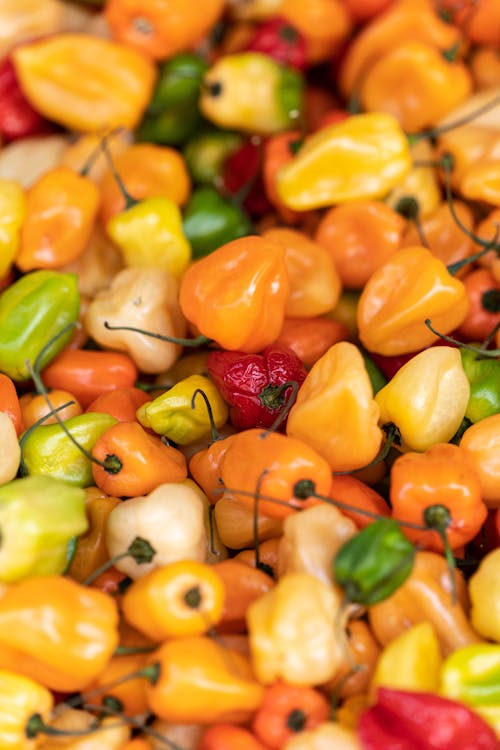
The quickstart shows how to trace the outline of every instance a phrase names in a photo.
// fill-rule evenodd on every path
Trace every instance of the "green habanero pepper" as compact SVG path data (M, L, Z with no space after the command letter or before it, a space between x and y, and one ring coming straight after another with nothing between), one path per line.
M21 470L23 474L48 476L62 480L73 486L84 488L95 485L92 470L92 460L84 453L91 451L99 437L118 421L109 414L88 412L64 421L64 425L78 445L76 445L59 423L35 426L21 435Z
M220 195L215 188L208 186L203 186L193 192L184 211L183 232L191 246L193 257L203 257L229 242L252 233L253 229L250 219L243 210L233 201Z
M193 53L182 53L170 59L161 66L159 76L153 96L138 130L138 140L168 145L177 145L183 143L195 133L201 121L198 105L201 83L208 66L206 62Z
M415 556L415 548L402 532L397 522L391 519L382 519L372 523L349 540L341 547L334 560L334 576L336 581L345 591L346 599L350 602L368 606L379 603L393 594L409 576L412 570Z
M473 351L461 348L460 352L464 371L470 384L470 395L465 414L466 418L475 423L494 414L500 413L500 360L488 358L482 358Z
M366 351L361 350L364 362L372 387L374 395L388 383L387 379Z
M75 536L82 534L88 529L88 522L85 509L85 494L83 490L51 477L45 476L34 476L14 480L0 487L0 582L12 583L33 575L50 575L63 573L67 565L68 545Z
M500 644L481 643L468 645L453 652L443 663L440 679L440 691L445 696L473 706L487 705L500 707Z
M193 181L199 184L213 184L222 178L223 168L227 159L243 145L245 139L239 134L234 132L214 129L210 129L196 134L184 147L183 154L187 166Z
M77 285L77 275L47 270L41 270L29 273L21 277L4 291L0 296L0 371L6 374L15 381L24 381L30 377L27 360L32 366L43 348L54 338L54 342L47 347L39 364L41 370L65 347L72 335L71 325L77 322L80 306L80 297ZM65 327L69 328L63 335L57 336Z

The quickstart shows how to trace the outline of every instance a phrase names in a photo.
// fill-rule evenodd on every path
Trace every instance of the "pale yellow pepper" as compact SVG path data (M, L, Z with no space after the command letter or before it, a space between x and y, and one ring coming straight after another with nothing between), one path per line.
M411 171L412 163L408 140L397 120L389 114L371 113L352 116L341 122L325 127L308 137L296 155L277 175L277 188L279 196L284 205L294 210L303 211L365 198L383 198Z
M482 560L479 567L469 580L469 594L471 602L471 610L470 619L475 630L483 637L500 643L500 547L488 553Z
M0 669L0 747L4 750L33 750L39 747L42 739L42 735L35 735L31 740L26 733L26 726L30 718L35 714L39 714L42 720L48 722L54 701L53 695L48 689L29 678L16 673Z
M362 750L362 745L355 730L338 723L330 722L324 722L314 729L303 731L299 733L285 744L283 750L334 750Z
M143 333L126 330L112 330L107 328L105 322L111 326L129 326L167 337L183 337L186 325L178 304L178 286L173 276L167 270L148 268L127 268L116 273L110 285L98 292L88 306L85 316L85 325L90 335L101 347L126 352L134 361L140 371L144 373L159 373L173 365L182 352L182 348L173 342L160 340Z
M371 696L374 697L376 688L381 686L404 690L429 692L434 693L438 691L440 670L442 662L442 658L439 643L434 629L430 621L425 621L412 627L390 642L384 649L379 658L371 684Z
M20 230L24 222L26 210L26 202L25 193L20 183L13 180L0 179L0 278L6 275L13 263L19 248Z
M380 424L393 422L400 431L403 445L409 450L424 451L437 443L448 442L456 432L464 417L470 394L470 385L462 365L459 349L447 346L437 346L428 348L411 358L375 396L375 400L380 410Z
M328 585L308 573L299 572L285 574L270 591L262 595L251 604L246 613L253 667L258 680L264 684L271 684L280 678L293 685L314 685L323 683L333 678L342 667L346 658L347 641L340 631L342 618L341 611L341 597L332 585Z

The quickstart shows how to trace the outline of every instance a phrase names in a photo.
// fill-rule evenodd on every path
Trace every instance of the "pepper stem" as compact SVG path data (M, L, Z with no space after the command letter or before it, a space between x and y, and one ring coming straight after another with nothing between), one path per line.
M125 212L141 202L136 199L130 194L116 168L107 141L106 135L101 142L101 148L106 158L110 170L125 201Z
M449 509L445 505L436 504L427 507L422 515L427 528L437 532L441 538L444 546L444 552L448 567L450 577L451 595L453 605L457 604L457 594L455 574L456 565L447 534L447 530L451 523L452 519Z
M21 460L20 467L21 475L24 476L28 474L22 457L23 453L23 447L26 440L33 431L52 416L75 404L75 402L71 400L55 408L52 408L49 412L38 419L22 434L19 440L19 446L21 450Z
M422 223L420 217L420 207L418 201L412 196L403 196L397 203L395 207L396 212L408 220L413 222L417 232L421 246L428 248L429 244L424 232Z
M100 729L97 718L86 730L64 730L53 727L45 722L39 713L34 713L28 720L25 726L25 734L28 739L33 739L42 734L49 736L60 737L78 737L85 736L92 734Z
M191 400L191 409L195 409L195 402L197 396L201 396L205 403L210 423L211 434L211 438L212 442L215 442L221 438L218 432L213 413L212 407L210 403L209 399L205 392L201 388L197 388L193 393Z
M415 133L408 134L408 138L412 144L424 139L431 139L469 123L490 111L500 104L500 95L497 95L487 103L478 108L473 112L455 120L445 125L439 126Z
M152 332L132 326L115 326L104 320L103 326L108 330L126 330L137 333L164 341L170 342L185 347L199 347L208 344L213 343L213 340L205 336L201 335L193 339L166 336L158 333Z
M273 572L271 568L260 561L260 543L258 531L258 502L261 497L260 490L264 478L268 472L268 469L265 469L258 478L254 495L253 518L253 533L255 557L255 568L261 570L272 577Z
M383 425L382 428L386 435L383 447L373 460L359 469L346 471L337 471L333 472L334 476L350 475L355 471L363 471L379 464L387 457L393 445L401 445L401 433L394 423L390 422Z
M269 428L261 434L261 438L266 438L268 434L275 432L287 417L289 412L295 401L299 389L299 385L297 381L289 381L283 385L282 388L291 387L291 392L279 415Z
M91 573L82 583L83 586L88 586L117 562L128 557L130 557L139 565L151 562L155 556L156 552L149 542L141 537L137 536L125 551L111 558Z
M109 716L118 716L122 717L124 723L141 730L143 733L148 735L155 740L155 746L162 744L169 748L171 750L185 750L167 737L161 734L155 730L150 726L142 721L134 717L130 717L123 715L120 711L116 710L110 705L100 705L84 704L82 708L88 711L98 711Z
M500 349L489 349L483 348L484 344L479 348L469 344L460 341L447 335L441 333L436 329L433 326L430 319L426 319L424 322L426 326L430 331L443 340L459 347L473 352L481 356L481 358L495 358L500 356ZM486 345L488 345L494 337L500 328L500 322L495 325L495 326L486 340Z

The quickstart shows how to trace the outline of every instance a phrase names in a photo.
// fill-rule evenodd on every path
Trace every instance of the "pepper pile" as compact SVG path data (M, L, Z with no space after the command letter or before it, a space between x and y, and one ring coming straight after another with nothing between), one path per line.
M500 732L500 1L492 0L202 0L114 0L6 0L0 7L0 731L0 750L393 750L499 750Z

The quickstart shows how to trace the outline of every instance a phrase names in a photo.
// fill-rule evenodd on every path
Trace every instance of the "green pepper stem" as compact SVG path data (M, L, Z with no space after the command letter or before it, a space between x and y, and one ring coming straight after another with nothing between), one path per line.
M427 529L438 533L442 540L444 547L445 558L447 562L450 576L451 592L452 602L454 606L457 602L457 595L455 575L455 561L447 535L447 529L450 525L452 521L450 510L445 506L440 504L436 504L427 507L424 512L423 517Z
M123 126L117 126L109 131L108 133L104 134L95 149L93 149L83 166L80 168L79 173L82 177L86 177L99 157L103 152L102 142L102 138L108 138L112 136L116 135L123 131Z
M158 333L152 332L132 326L115 326L104 320L103 326L108 330L123 330L137 333L164 341L173 343L185 347L200 347L204 345L213 343L213 340L205 336L201 335L193 339L166 336Z
M110 691L121 685L136 679L147 679L153 686L157 683L161 674L161 665L158 661L146 666L141 669L127 674L109 683L100 686L90 691L71 697L64 701L61 705L71 708L82 706L88 700L106 694Z
M205 403L208 414L210 424L211 434L211 438L212 442L217 442L220 438L215 421L211 404L208 397L205 392L201 388L197 388L193 393L191 400L191 409L194 410L195 406L196 397L201 396Z
M402 216L413 223L416 229L419 239L421 245L428 248L429 244L424 232L422 223L420 217L420 209L418 201L412 196L404 196L396 203L395 210Z
M449 123L445 125L432 128L420 132L407 134L411 144L413 144L421 140L427 139L431 139L469 123L493 109L500 104L500 95L497 95L491 100L477 109L473 112Z
M474 346L460 341L447 335L441 333L433 327L431 320L427 318L424 322L427 328L438 337L447 342L477 354L482 358L495 358L500 356L500 349L486 349L482 347L480 348ZM491 341L500 328L500 321L494 328L492 332L489 335L487 341Z
M382 427L386 434L386 438L383 447L374 459L366 465L355 470L341 471L336 471L332 472L334 476L350 475L358 471L363 471L379 464L387 457L393 445L401 445L401 433L395 424L391 422L386 424Z
M87 736L96 732L102 729L112 728L110 727L100 727L97 718L95 724L91 724L88 729L82 730L64 730L53 727L45 722L39 713L35 713L28 720L25 727L25 733L28 739L33 739L40 734L57 737L76 737ZM120 722L117 726L121 726Z
M108 163L109 168L125 201L125 206L124 210L127 211L140 203L140 201L134 198L127 189L121 177L116 169L113 158L109 149L106 136L102 140L100 145Z
M261 438L267 437L267 435L276 431L287 417L290 410L294 403L300 386L297 381L288 381L280 386L281 389L290 388L291 392L287 400L275 421L271 425L270 427L261 434Z
M130 557L139 565L151 562L154 557L156 552L149 542L141 537L137 536L125 551L109 559L90 574L82 583L83 586L88 586L92 583L103 573L113 566L117 562L123 559Z

